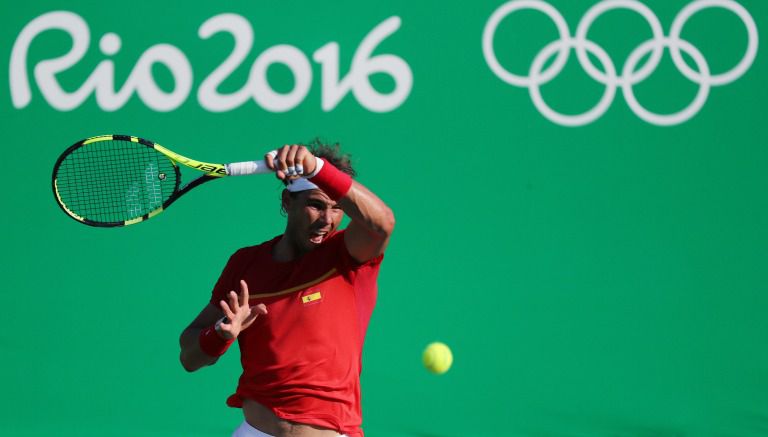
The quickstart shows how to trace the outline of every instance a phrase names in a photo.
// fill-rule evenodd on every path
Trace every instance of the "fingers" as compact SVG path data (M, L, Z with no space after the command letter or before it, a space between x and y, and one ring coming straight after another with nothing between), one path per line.
M276 162L277 150L273 150L265 154L264 158L267 164L268 168L275 170Z
M247 282L244 280L240 280L240 286L241 290L239 295L234 291L230 291L227 296L229 302L220 299L219 304L227 320L218 325L225 334L237 339L240 332L250 326L259 316L267 314L267 309L265 304L261 303L252 307L250 306L249 301L250 297Z
M303 176L307 170L307 162L314 163L314 157L305 146L293 144L295 145L286 145L280 148L272 158L265 156L268 166L276 171L276 175L280 180L288 178L294 179Z
M299 148L295 146L291 146L288 151L286 155L287 174L290 178L297 175L296 170L296 160L295 160L298 149Z
M231 321L235 319L235 315L228 304L223 300L222 299L219 303L225 315L231 323Z
M285 179L287 171L287 166L285 162L287 152L286 148L290 146L283 146L282 148L278 149L277 154L275 157L275 162L274 166L275 166L276 175L280 180Z
M228 295L230 308L232 309L232 311L236 312L240 309L241 305L238 299L238 295L233 291L230 291Z
M244 280L240 280L241 291L239 304L242 306L247 306L249 301L249 293L247 284Z
M242 329L248 328L259 316L267 314L267 310L265 304L262 303L255 306L251 307L251 313L248 318L244 321L242 325Z
M254 313L258 315L266 315L268 312L265 304L262 303L252 307L251 308L253 312Z
M307 160L307 157L312 155L307 149L302 147L298 149L294 158L295 170L297 175L301 176L309 172L305 173L305 160Z

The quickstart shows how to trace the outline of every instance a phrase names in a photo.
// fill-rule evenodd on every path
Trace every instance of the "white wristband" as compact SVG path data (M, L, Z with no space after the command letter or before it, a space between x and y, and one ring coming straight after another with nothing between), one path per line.
M222 332L220 328L221 324L224 323L229 323L229 319L225 316L224 316L215 323L215 327L214 328L217 333L221 336Z
M315 156L316 162L315 168L312 173L304 176L306 178L311 178L315 176L319 173L322 168L324 164L324 160L320 158L316 157Z

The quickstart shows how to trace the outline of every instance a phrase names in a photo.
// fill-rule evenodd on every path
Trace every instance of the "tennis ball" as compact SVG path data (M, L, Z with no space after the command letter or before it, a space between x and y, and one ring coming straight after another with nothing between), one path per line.
M427 346L423 353L423 365L431 372L437 374L443 374L449 370L453 361L453 356L449 347L445 344L441 342L433 342Z

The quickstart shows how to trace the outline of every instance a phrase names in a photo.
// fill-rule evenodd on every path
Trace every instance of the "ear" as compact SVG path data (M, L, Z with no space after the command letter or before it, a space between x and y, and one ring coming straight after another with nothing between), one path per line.
M281 197L281 207L283 212L287 214L292 199L291 198L290 192L286 189L285 188L282 192Z

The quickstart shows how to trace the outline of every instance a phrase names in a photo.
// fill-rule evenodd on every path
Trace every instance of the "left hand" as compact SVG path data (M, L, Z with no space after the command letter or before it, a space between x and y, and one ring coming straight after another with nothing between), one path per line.
M267 314L266 306L262 303L255 306L251 307L249 303L249 293L247 284L244 280L240 280L241 292L239 296L232 290L229 294L229 303L223 300L220 301L220 306L227 319L227 320L219 324L216 329L218 334L225 339L235 339L244 330L251 326L257 317Z
M315 157L304 145L286 145L277 150L277 155L275 156L271 153L265 154L265 160L269 168L275 171L277 178L282 180L291 179L296 179L311 173L315 170L316 162Z

